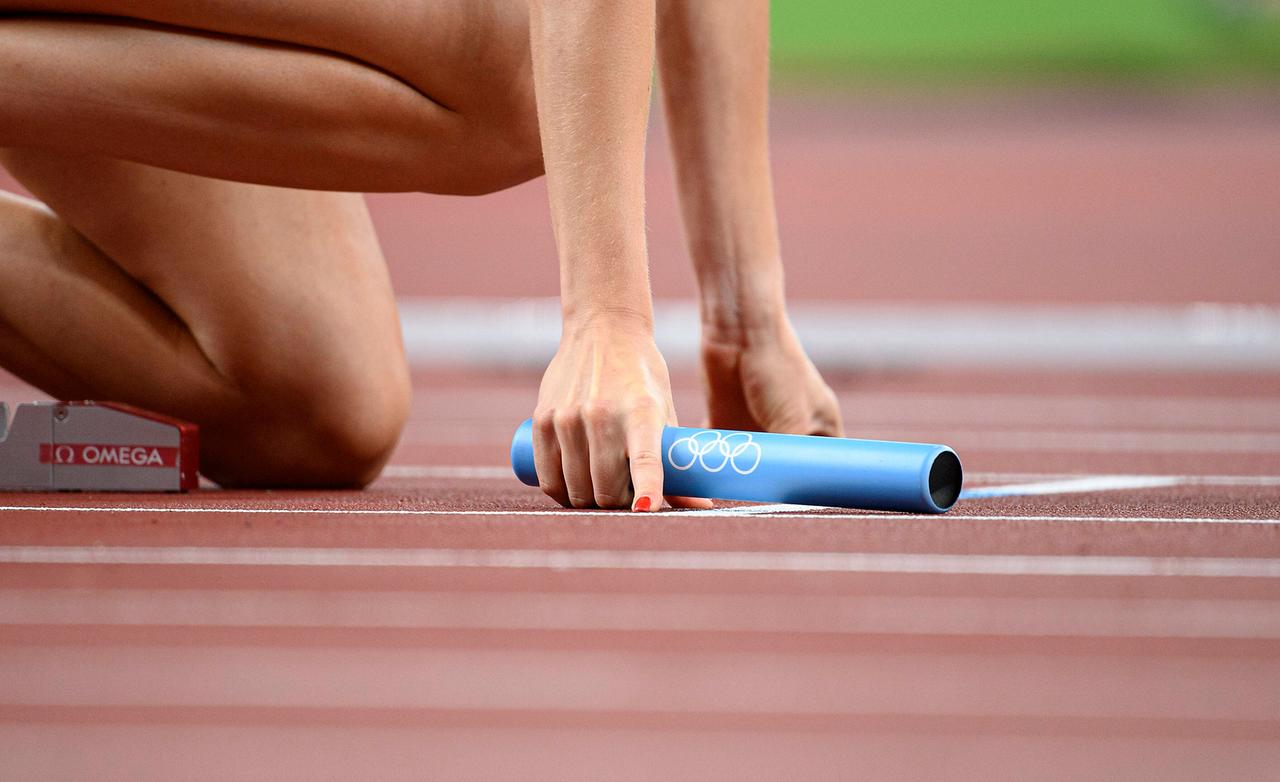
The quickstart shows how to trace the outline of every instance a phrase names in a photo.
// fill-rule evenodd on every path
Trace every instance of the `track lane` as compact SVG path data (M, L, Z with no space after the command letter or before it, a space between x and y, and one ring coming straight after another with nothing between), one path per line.
M688 779L781 779L1264 779L1280 764L1276 612L1280 581L1274 578L527 568L431 568L0 563L0 749L5 775L20 779L451 779ZM1076 303L1230 301L1275 303L1277 116L1256 99L1091 103L1087 100L919 101L903 110L864 95L862 108L780 102L774 137L790 293L802 299ZM1260 560L1280 558L1280 498L1272 486L1219 484L965 502L949 518L812 513L803 518L592 515L549 512L547 500L504 477L392 474L365 493L201 493L185 498L145 498L153 512L8 511L0 515L0 545L569 551L790 552L1095 560L1101 557ZM939 371L874 366L833 378L852 435L955 440L970 473L1280 475L1280 373L1134 373ZM552 295L557 284L540 183L477 202L412 195L370 198L401 294ZM414 417L395 462L426 467L503 465L510 430L534 406L535 374L482 375L437 368L415 372ZM658 146L649 188L657 295L689 296L671 183ZM132 505L139 498L0 496L0 505ZM696 423L704 412L696 378L677 371L675 392L683 421ZM230 508L329 510L318 515L171 513L208 503ZM849 181L880 196L848 210ZM0 379L0 400L33 393Z

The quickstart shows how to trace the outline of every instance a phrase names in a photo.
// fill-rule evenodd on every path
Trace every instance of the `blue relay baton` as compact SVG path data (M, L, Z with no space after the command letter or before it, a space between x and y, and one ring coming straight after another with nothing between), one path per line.
M955 504L962 486L962 466L954 450L942 445L666 426L663 433L664 491L667 495L920 513L944 513ZM516 475L526 485L537 486L530 418L518 427L511 444L511 462Z

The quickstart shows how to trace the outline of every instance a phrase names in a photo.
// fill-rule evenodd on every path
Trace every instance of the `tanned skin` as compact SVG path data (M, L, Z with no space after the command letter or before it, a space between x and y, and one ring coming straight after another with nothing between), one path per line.
M710 426L840 434L835 399L804 354L787 319L769 169L766 119L768 10L765 0L421 0L241 2L234 0L0 0L0 162L41 201L0 194L0 364L58 398L114 398L200 423L205 474L226 485L351 486L372 481L393 449L408 412L409 385L390 284L360 191L491 192L546 173L560 262L564 324L561 346L544 377L535 414L535 455L544 491L567 507L662 507L661 427L675 421L666 366L655 346L644 232L644 145L655 61L665 93L687 232L700 287Z

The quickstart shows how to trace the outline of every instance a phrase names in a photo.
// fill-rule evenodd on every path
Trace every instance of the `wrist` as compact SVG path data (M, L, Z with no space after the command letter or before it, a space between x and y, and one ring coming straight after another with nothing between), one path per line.
M582 329L614 326L653 333L653 308L649 282L647 253L641 243L636 247L613 246L591 253L562 253L560 268L562 323L567 333Z
M785 297L780 264L775 273L753 273L739 268L738 273L711 281L705 281L700 286L700 310L703 342L744 345L772 338L787 324Z
M654 319L650 296L646 293L633 303L627 304L593 304L571 305L567 303L562 306L562 333L564 337L570 337L590 331L623 331L635 335L645 335L652 337L654 330Z

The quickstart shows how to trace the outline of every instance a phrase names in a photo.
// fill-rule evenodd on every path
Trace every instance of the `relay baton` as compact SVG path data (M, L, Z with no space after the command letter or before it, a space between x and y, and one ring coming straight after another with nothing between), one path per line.
M663 434L664 491L667 495L920 513L943 513L952 507L961 492L962 464L952 449L942 445L679 427L665 427ZM530 418L518 427L511 444L511 462L516 475L526 485L537 486Z

